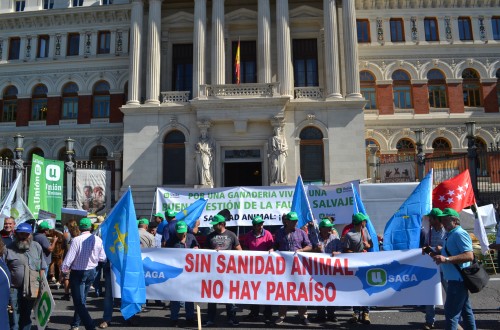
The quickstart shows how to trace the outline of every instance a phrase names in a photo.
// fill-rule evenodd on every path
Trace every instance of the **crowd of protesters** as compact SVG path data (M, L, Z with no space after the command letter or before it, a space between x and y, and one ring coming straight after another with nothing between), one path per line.
M70 325L72 330L78 330L82 324L87 330L93 330L96 326L86 307L86 298L93 289L97 297L104 296L103 316L97 327L103 329L111 326L114 299L112 295L110 263L106 259L101 238L99 225L105 220L101 217L93 224L89 218L67 222L63 233L53 230L47 222L40 222L34 234L32 225L25 223L20 224L14 230L15 222L13 218L5 218L0 249L0 324L9 324L12 330L27 330L31 328L31 314L41 278L46 277L57 287L64 285L63 300L69 300L71 295L75 311ZM212 230L201 247L196 239L199 222L192 229L183 221L177 221L171 209L164 213L156 213L152 221L142 218L137 220L141 248L176 248L225 250L280 251L324 253L333 256L343 253L366 253L378 240L373 241L366 229L367 216L361 213L353 214L351 223L341 236L335 228L335 219L331 217L321 219L317 226L310 223L302 228L297 228L299 217L294 211L282 216L283 226L273 235L265 226L264 220L259 216L252 218L252 230L240 238L225 226L231 215L226 209L214 216L211 222ZM447 296L444 308L447 329L456 329L461 316L467 329L475 329L475 322L467 291L455 266L464 267L473 259L471 238L461 227L458 213L451 209L433 209L428 215L431 227L429 231L422 232L421 242L424 253L428 253L440 267L441 280ZM262 309L265 325L278 325L284 324L287 314L287 306L278 306L277 318L273 318L272 306L251 305L249 314L245 316L245 320L258 320ZM338 322L335 306L318 306L316 316L309 318L307 306L302 305L297 308L301 324ZM193 302L170 301L170 310L169 327L179 327L179 309L184 306L187 327L197 324ZM354 306L349 323L371 324L368 306ZM217 305L209 302L203 327L217 327ZM226 304L226 323L231 326L238 326L237 305ZM435 306L426 306L425 324L422 329L433 329L435 322ZM139 325L136 317L128 320L131 325ZM104 293L101 287L101 271L104 276ZM498 248L500 244L492 244L491 248Z

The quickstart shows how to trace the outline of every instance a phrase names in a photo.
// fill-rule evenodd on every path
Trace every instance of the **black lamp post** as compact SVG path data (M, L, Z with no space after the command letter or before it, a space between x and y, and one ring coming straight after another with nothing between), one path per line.
M73 197L73 182L74 164L73 160L74 150L74 144L75 140L69 138L65 140L66 150L67 162L65 163L66 177L66 207L71 208L75 208Z
M15 158L13 159L15 170L16 168L16 177L20 177L20 180L16 190L17 198L21 197L23 185L23 180L24 162L22 158L23 156L24 147L23 149L24 136L18 133L13 137L15 142L16 148L15 146L14 152L15 150Z
M466 126L468 146L467 150L469 162L469 170L474 193L477 200L479 196L477 181L477 147L475 142L476 128L476 124L473 120L465 123Z
M417 167L418 177L420 181L424 178L425 160L425 154L423 151L423 141L422 143L423 135L423 130L421 129L418 129L414 130L416 140L417 154Z

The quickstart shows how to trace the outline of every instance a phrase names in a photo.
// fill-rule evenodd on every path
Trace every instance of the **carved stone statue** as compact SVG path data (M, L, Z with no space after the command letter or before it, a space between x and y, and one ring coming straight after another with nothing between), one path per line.
M270 139L269 144L269 162L270 176L269 174L270 183L275 184L282 184L286 183L286 160L288 147L285 138L281 134L281 127L274 127L274 136Z
M208 128L202 127L201 130L201 134L200 138L195 147L196 151L196 159L197 177L199 185L204 185L208 186L213 187L212 160L213 160L214 152L215 147L213 141L207 136L207 132Z

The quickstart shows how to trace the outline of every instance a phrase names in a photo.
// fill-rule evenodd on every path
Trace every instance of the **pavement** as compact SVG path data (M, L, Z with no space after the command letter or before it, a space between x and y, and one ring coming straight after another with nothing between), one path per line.
M320 324L312 322L309 326L301 326L296 309L290 308L284 324L277 326L268 326L264 324L263 319L243 320L249 312L247 305L240 305L237 317L240 322L239 329L266 329L270 328L287 329L360 329L384 330L409 329L422 329L424 322L424 309L416 306L382 307L373 308L370 313L371 325L351 324L348 321L352 313L350 308L338 308L337 314L339 321L335 323L329 322ZM479 293L471 295L472 303L476 320L477 329L500 329L500 275L492 275L487 287ZM160 306L156 306L154 301L148 301L148 312L140 313L135 320L137 325L130 325L121 316L118 303L115 307L112 321L109 329L117 329L138 330L173 329L169 324L169 310ZM63 293L63 288L57 290L54 286L53 293L56 304L47 329L68 330L73 314L73 306L71 301L60 300ZM97 296L92 291L88 298L87 305L97 327L102 321L103 298ZM218 304L217 325L213 329L227 329L235 327L225 322L225 308L224 304ZM444 318L442 306L438 306L436 312L436 329L444 329ZM206 304L200 304L201 318L204 319L206 310ZM315 307L310 307L308 313L312 321L316 313ZM184 328L184 313L181 308L179 327ZM187 329L197 329L197 327L185 327ZM0 329L6 329L2 324ZM80 330L85 329L81 325ZM276 311L273 316L277 316Z

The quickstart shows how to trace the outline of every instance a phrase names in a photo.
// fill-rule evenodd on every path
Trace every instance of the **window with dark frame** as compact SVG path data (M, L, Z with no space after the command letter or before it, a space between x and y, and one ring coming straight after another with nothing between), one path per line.
M177 91L190 91L190 99L192 98L193 84L193 44L174 44L172 47L172 90Z
M25 6L26 2L25 0L16 0L15 3L15 11L17 12L21 12L25 10Z
M317 39L293 39L293 57L294 79L294 87L314 87L319 85L318 76L317 44Z
M47 58L49 53L49 45L50 37L47 35L39 35L38 38L38 44L37 57L40 58Z
M365 106L365 109L371 109L369 110L377 109L376 94L376 81L375 77L371 72L367 71L361 71L360 74L361 89L361 93L366 100L368 101Z
M452 150L451 145L446 139L442 138L437 138L433 141L432 145L433 151L433 155L438 156L444 156L452 154Z
M404 23L402 18L392 18L391 17L390 22L391 42L404 42L405 40L404 27Z
M411 81L410 77L408 73L402 70L396 70L392 75L393 85L393 89L394 107L401 109L411 109L413 106L412 102L411 87Z
M462 41L472 41L473 37L471 21L469 17L459 17L458 19L459 39Z
M438 24L437 19L433 17L431 18L426 17L424 20L425 40L428 41L439 41L439 35Z
M43 84L37 84L33 89L31 102L32 102L31 120L34 121L45 120L47 116L48 109L47 104L47 95L48 91L47 87Z
M181 185L185 185L185 173L186 163L185 144L186 140L184 134L176 129L166 134L163 145L163 184Z
M111 35L110 31L99 31L98 34L98 46L97 53L100 54L108 54L110 53L110 49Z
M358 43L369 43L370 41L370 27L369 20L365 19L358 19L356 20L357 28L357 35Z
M69 33L67 39L67 56L78 56L79 54L80 40L80 34L78 33Z
M447 98L446 79L444 75L439 69L433 69L428 72L427 77L428 81L429 103L430 108L448 108Z
M73 7L79 7L83 6L83 4L84 0L73 0L72 3L73 3Z
M500 17L496 16L495 16L491 18L492 26L492 36L494 40L500 40Z
M94 88L93 97L93 118L108 118L110 110L110 86L108 82L104 81L100 81L95 84Z
M482 102L480 88L480 77L478 73L474 70L469 68L464 70L462 74L463 82L463 93L464 105L470 107L478 107L482 105Z
M5 88L3 95L3 103L2 122L11 122L16 121L17 113L17 99L18 91L15 86L12 85Z
M496 87L497 93L497 100L499 108L500 106L500 69L497 69L496 73L497 83Z
M299 136L300 140L300 173L304 182L307 183L322 183L325 181L324 160L324 153L323 134L317 127L306 127L301 131Z
M11 60L18 60L20 57L20 43L21 41L19 37L13 37L9 39L9 55L8 59Z
M257 83L257 62L256 53L257 55L256 43L255 41L240 41L240 83ZM232 67L233 65L232 74L232 83L236 85L236 80L235 63L238 41L232 41Z
M62 93L62 106L61 119L77 119L78 115L78 87L75 83L71 82L66 84L63 88Z
M53 9L54 4L54 0L44 0L43 3L43 9Z

